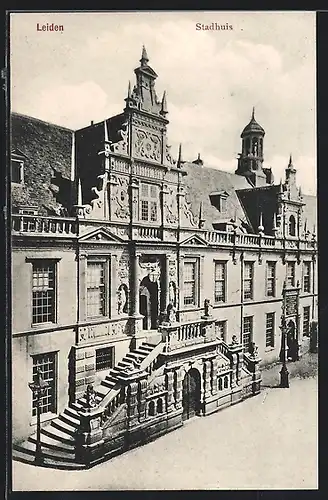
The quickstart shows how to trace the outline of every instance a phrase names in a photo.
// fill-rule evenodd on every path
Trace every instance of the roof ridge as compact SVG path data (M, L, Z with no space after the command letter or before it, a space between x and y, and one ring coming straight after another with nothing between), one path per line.
M60 125L44 120L28 115L14 111L10 111L12 112L9 114L14 115L20 117L31 119L37 122L43 123L49 125L54 126L58 128L72 132L73 132L76 130Z

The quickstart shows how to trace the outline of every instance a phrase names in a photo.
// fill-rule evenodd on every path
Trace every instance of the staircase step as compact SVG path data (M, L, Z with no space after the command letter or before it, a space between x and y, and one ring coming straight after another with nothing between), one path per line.
M127 359L131 360L130 359L134 361L136 361L142 356L137 354L136 354L133 352L126 354L126 359Z
M105 379L101 382L101 385L99 386L104 386L109 389L113 388L114 387L116 383L112 381Z
M79 419L80 418L78 413L77 410L70 407L66 407L64 411L65 414L69 415L74 418L77 419Z
M50 426L46 427L48 428L43 428L41 431L41 437L44 433L44 435L49 437L55 440L62 442L66 444L70 444L75 443L74 437L73 436L54 427Z
M157 344L153 344L149 342L143 342L142 345L144 346L148 346L152 348L153 349L155 348Z
M58 417L58 418L66 423L67 423L76 428L79 427L80 423L80 418L76 417L72 417L72 416L64 412Z
M65 422L58 419L56 419L51 422L51 426L61 431L62 432L64 432L69 435L74 436L76 431L76 427L71 426L73 425L68 424Z
M59 461L44 457L42 466L44 467L65 470L79 470L87 468L84 464L79 463L75 462L75 463L71 462ZM35 459L33 455L30 455L23 450L13 449L13 459L20 462L31 465L35 465Z
M153 351L153 347L148 346L143 344L141 344L138 348L138 350L141 350L146 352L149 353Z
M42 448L42 456L58 461L75 462L75 449L70 452L66 451L59 451L48 448ZM26 453L35 455L36 447L36 443L31 442L27 441L20 447L21 451L25 451Z
M79 401L78 399L78 401L70 403L69 402L69 407L67 407L71 410L76 411L80 410L79 411L83 408L83 406Z
M72 443L70 445L58 440L45 435L41 435L41 441L42 447L50 448L50 449L67 452L74 452L75 448L74 442L70 442ZM28 437L28 441L32 442L32 443L36 444L36 435L35 435Z

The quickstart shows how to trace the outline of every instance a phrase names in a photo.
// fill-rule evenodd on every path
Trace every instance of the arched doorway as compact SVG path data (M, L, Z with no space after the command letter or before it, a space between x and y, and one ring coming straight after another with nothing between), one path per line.
M290 320L287 325L287 345L288 349L287 354L287 358L292 359L290 360L295 361L299 359L298 352L298 343L297 339L295 322L292 320Z
M183 420L188 419L198 414L200 410L201 382L200 372L196 369L192 368L186 374L183 381L183 395L182 399L183 411Z
M140 314L144 316L143 321L143 330L157 329L158 311L158 287L157 282L151 282L148 276L141 281L139 292Z

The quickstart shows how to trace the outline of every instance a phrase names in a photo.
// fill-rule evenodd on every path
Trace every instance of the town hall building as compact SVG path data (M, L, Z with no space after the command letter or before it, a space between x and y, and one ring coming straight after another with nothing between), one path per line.
M154 88L157 75L150 65L147 53L143 48L134 86L129 85L122 113L75 131L16 113L12 114L11 200L12 212L12 357L14 458L33 463L37 443L36 426L38 403L41 415L42 464L69 469L87 467L177 428L193 415L204 416L258 393L261 387L261 365L280 359L282 346L281 338L282 324L287 326L287 359L298 360L307 345L311 324L317 317L317 268L316 197L304 195L297 183L297 168L291 157L286 159L285 178L275 185L272 170L264 167L265 131L256 120L254 108L250 121L241 132L241 150L234 172L221 171L206 164L206 157L187 161L180 146L178 158L172 158L167 133L169 111L165 94L159 99ZM38 395L28 384L45 381L47 387ZM282 297L289 293L295 298L287 310Z

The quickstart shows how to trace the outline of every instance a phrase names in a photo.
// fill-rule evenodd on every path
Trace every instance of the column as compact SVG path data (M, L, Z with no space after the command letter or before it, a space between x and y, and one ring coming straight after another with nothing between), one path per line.
M175 373L175 403L176 409L178 409L182 408L182 384L185 373L185 371L181 368L179 368Z
M130 306L131 310L131 316L139 316L140 312L139 305L139 260L140 254L134 251L131 256L131 284L130 288L131 292L130 297L131 295L131 302Z
M163 276L162 281L161 292L162 290L161 297L161 313L164 314L166 313L166 309L169 302L169 279L170 281L169 272L169 257L170 256L166 255L164 261Z
M111 317L113 317L117 316L118 311L117 310L117 286L118 264L118 257L116 254L112 254L111 257L110 266L111 264L110 273L110 281L111 285L110 292L110 307Z
M205 399L209 396L211 395L211 378L212 364L210 360L206 360L204 363L204 408L205 406Z
M86 282L87 264L87 260L86 255L80 254L78 257L78 322L86 320Z

